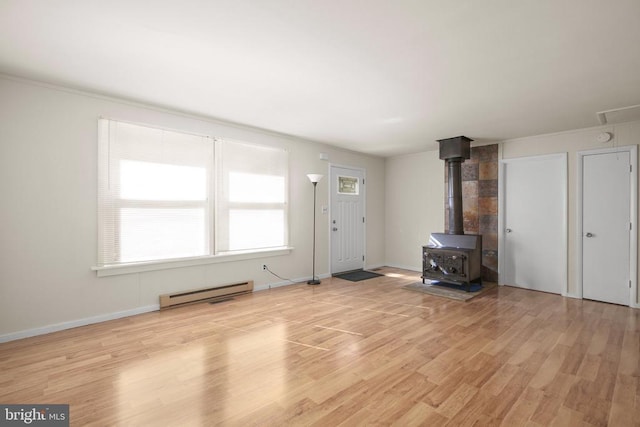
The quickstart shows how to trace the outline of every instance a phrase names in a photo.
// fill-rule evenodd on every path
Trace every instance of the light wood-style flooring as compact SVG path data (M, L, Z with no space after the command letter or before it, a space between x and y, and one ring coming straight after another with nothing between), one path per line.
M38 337L0 344L0 403L70 403L71 425L200 426L225 425L250 426L310 425L325 426L359 425L596 426L640 426L640 310L502 286L465 303L401 289L403 285L420 280L417 273L384 267L384 277L358 282L324 278L320 286L293 285L256 293L218 304L200 304L82 327Z

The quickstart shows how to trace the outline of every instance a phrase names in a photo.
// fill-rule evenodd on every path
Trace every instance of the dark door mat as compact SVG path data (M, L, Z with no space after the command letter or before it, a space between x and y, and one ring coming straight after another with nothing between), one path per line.
M377 273L368 271L360 270L357 271L353 271L335 275L333 277L355 282L370 279L384 275Z

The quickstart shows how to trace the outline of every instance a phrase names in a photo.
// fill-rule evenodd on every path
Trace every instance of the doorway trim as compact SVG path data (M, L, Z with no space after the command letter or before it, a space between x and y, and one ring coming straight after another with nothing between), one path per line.
M583 160L586 155L626 152L630 153L631 174L630 191L630 219L632 226L632 231L630 234L630 245L629 249L630 259L630 268L629 275L631 283L631 291L629 303L629 307L639 308L638 299L638 285L637 281L638 261L638 234L637 225L638 207L637 186L638 176L637 145L606 148L580 151L576 153L576 225L575 234L576 256L576 297L582 299L583 295L583 240L582 236L583 230L583 192L584 188L583 177Z
M498 181L499 188L498 195L498 237L499 247L504 249L499 250L498 257L499 285L505 285L504 262L506 242L505 228L506 212L506 167L509 163L513 163L533 160L558 159L564 161L564 166L561 171L562 179L562 197L563 201L562 206L562 238L563 256L561 260L564 272L564 285L560 295L564 296L568 296L568 288L569 286L568 273L568 177L567 152L558 153L520 157L499 160Z
M331 180L332 172L332 168L343 168L361 171L364 182L362 186L362 212L365 219L365 223L363 229L363 235L362 239L363 249L363 254L364 258L362 262L362 270L366 269L367 250L366 249L368 215L367 217L366 200L367 193L366 180L366 169L359 167L349 165L333 163L328 163L328 176ZM329 274L330 278L334 271L332 254L333 238L331 216L333 211L334 195L332 189L332 183L330 182L328 186L328 211L329 219L327 222L328 229L327 230L329 236L328 247Z

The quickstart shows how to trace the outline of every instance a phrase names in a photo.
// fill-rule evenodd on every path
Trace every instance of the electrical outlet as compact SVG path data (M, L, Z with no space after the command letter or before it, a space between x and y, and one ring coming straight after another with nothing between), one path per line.
M267 270L267 266L266 264L262 264L262 270L265 271Z

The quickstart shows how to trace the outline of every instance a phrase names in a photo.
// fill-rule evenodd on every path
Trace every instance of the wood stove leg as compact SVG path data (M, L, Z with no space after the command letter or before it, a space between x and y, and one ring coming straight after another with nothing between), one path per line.
M471 285L474 284L479 284L481 288L482 286L482 278L479 278L475 280L471 282L470 282L466 285L467 291L467 292L471 292Z

